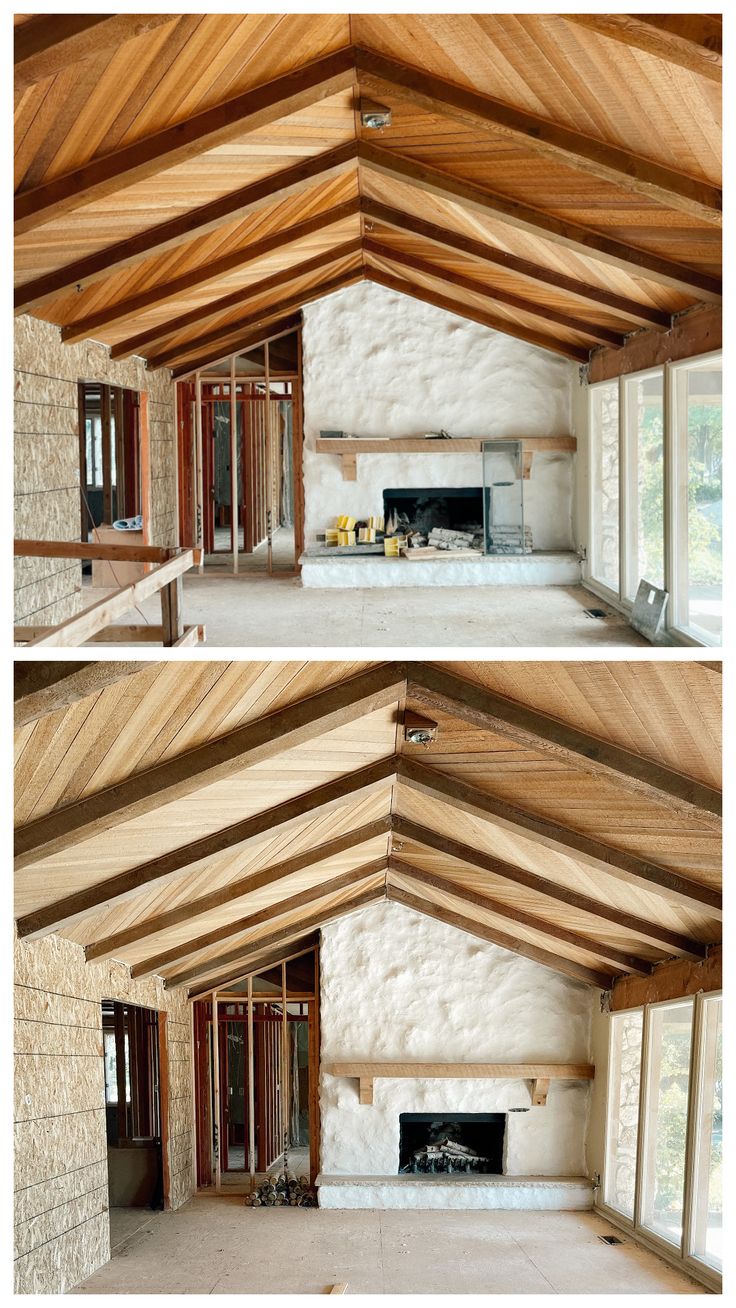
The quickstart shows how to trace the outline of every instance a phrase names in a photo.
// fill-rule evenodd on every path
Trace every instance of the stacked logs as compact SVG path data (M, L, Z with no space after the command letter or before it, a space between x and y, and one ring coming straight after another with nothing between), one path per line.
M284 1206L316 1207L316 1199L306 1176L295 1177L292 1173L282 1172L268 1175L255 1191L245 1197L246 1206L259 1207Z

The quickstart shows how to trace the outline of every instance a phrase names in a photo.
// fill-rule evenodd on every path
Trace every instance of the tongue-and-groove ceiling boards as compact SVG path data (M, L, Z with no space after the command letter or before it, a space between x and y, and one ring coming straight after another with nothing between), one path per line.
M16 307L58 323L67 342L93 335L120 356L137 353L176 372L221 356L330 291L365 277L583 362L597 345L616 345L641 327L668 328L673 313L720 297L720 20L712 16L458 15L26 15L16 18ZM360 96L391 108L392 126L378 132L360 125Z

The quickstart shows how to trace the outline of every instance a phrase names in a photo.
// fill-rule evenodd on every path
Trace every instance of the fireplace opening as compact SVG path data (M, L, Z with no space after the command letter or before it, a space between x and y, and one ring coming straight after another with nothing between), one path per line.
M503 1149L506 1115L502 1113L478 1114L453 1113L449 1114L400 1114L399 1173L438 1174L490 1174L501 1175L503 1171Z
M481 487L465 487L461 488L390 488L383 491L384 518L387 525L395 519L394 531L405 533L409 531L428 537L432 529L455 530L480 538L478 544L482 545L483 523L483 493Z

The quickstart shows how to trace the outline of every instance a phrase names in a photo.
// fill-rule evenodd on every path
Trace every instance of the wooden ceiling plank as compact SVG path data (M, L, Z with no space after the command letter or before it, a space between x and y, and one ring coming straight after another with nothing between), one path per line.
M639 325L669 328L672 316L667 312L617 294L603 287L583 282L490 245L383 204L368 197L362 197L360 206L366 220L374 220L399 232L417 235L442 248L507 270L544 285L552 286L620 314L632 325L621 329L628 331Z
M16 663L14 683L14 722L16 729L59 709L69 707L80 700L139 671L143 665L128 661L107 660L90 662L53 661Z
M358 214L360 201L356 198L285 228L281 228L273 234L212 260L181 275L87 315L63 327L61 335L64 343L74 343L88 338L91 334L134 319L163 303L173 299L209 282L242 270L270 254L282 250L290 245Z
M556 953L549 952L520 939L508 935L460 914L441 907L429 900L406 891L388 881L388 900L401 904L438 921L493 944L575 979L604 990L609 990L618 973L594 970Z
M352 271L343 272L318 284L309 290L294 292L250 317L233 324L219 327L194 339L149 357L146 365L149 372L165 367L174 367L183 363L194 354L206 356L210 350L208 362L214 362L218 351L221 355L228 342L235 342L229 353L236 352L238 339L244 334L250 335L260 327L264 327L273 316L287 315L297 311L308 304L365 279L361 266Z
M33 16L14 30L14 63L15 85L17 91L53 76L70 65L112 49L163 24L176 22L178 14L77 14L45 13Z
M316 812L324 813L343 804L345 800L388 781L394 775L396 760L393 756L316 787L292 799L176 848L160 856L65 897L18 919L17 928L20 938L33 938L48 934L87 915L133 897L141 891L221 853L244 845L250 840L284 828Z
M144 355L150 346L173 334L234 308L241 307L246 313L249 302L286 285L295 280L323 270L340 260L359 253L361 248L361 241L359 237L334 247L310 259L287 267L272 275L242 287L234 292L160 324L146 334L133 337L114 345L109 352L112 359L122 358L133 354Z
M506 195L482 189L470 182L361 139L357 147L359 165L390 179L408 184L426 193L493 217L517 229L551 241L589 257L600 259L631 274L637 274L663 285L702 299L719 300L721 293L721 281L714 276L673 262L659 255L617 240L602 232L573 223L563 218L531 207Z
M385 881L379 886L365 891L350 898L338 906L323 906L306 915L299 923L284 927L257 942L258 951L270 948L299 934L324 925L341 917L386 898ZM246 947L242 945L220 957L164 978L164 988L171 989L205 977L219 967L229 967L229 972L220 972L211 984L219 988L220 982L232 979L235 967L242 970L243 959L254 952L254 946Z
M241 983L254 974L262 974L275 965L301 957L319 944L319 933L315 932L305 936L298 936L280 949L272 949L250 955L246 960L246 971L217 978L218 984L206 983L189 991L187 997L191 999L198 999L210 994L216 989L229 992L231 988Z
M257 890L274 884L298 872L360 845L390 831L390 814L327 842L233 881L216 890L101 939L93 941L85 946L85 957L87 961L113 956L120 950L219 908Z
M590 352L588 348L573 345L529 328L523 327L509 319L496 317L452 297L444 296L407 279L397 277L367 263L366 276L372 281L387 288L489 328L493 330L537 346L581 363L587 363Z
M637 49L686 69L720 84L722 80L722 37L720 15L693 14L679 15L637 14L584 14L564 13L563 18L632 48Z
M253 88L233 99L214 106L109 154L94 158L79 169L16 195L15 234L19 235L33 230L65 214L136 184L239 137L256 131L355 85L355 71L352 50L347 48L295 69L269 82Z
M380 873L385 873L387 866L387 855L357 866L345 873L319 883L284 899L278 900L261 910L231 921L212 930L131 966L131 977L136 978L156 973L176 962L233 936L238 935L312 902L337 893Z
M451 287L456 287L496 303L503 304L590 337L591 341L603 342L615 348L624 345L623 334L531 300L437 265L423 258L388 246L369 236L363 239L363 247L367 252L405 268L436 279Z
M408 696L431 710L440 710L480 730L496 732L529 748L549 754L567 765L594 775L603 776L633 793L670 808L679 815L719 824L722 811L722 793L714 788L676 771L653 759L647 758L472 682L430 663L412 662L409 667Z
M403 837L466 864L472 868L521 886L631 932L659 950L697 960L705 956L706 946L656 923L647 921L607 903L589 897L567 887L561 883L544 878L423 826L397 815L393 819L392 827L396 839L391 841L393 848L400 852L399 840ZM391 852L390 860L396 856Z
M119 270L132 266L148 258L215 230L223 224L239 221L254 211L301 193L315 183L343 173L355 165L357 154L356 142L350 142L324 153L307 159L135 235L18 287L15 293L15 313L25 312L41 304L48 298L85 287Z
M713 916L720 917L722 909L720 892L708 885L692 881L671 870L604 843L585 833L577 832L562 824L518 808L495 796L479 790L456 778L402 755L398 760L397 769L400 782L430 797L441 797L458 809L472 812L492 819L494 823L616 878L648 889L679 905L706 907Z
M461 86L401 61L358 47L355 51L359 87L379 98L394 95L433 114L448 117L495 139L503 137L551 161L577 170L700 220L720 225L722 221L722 193L717 187L598 138L594 138L467 87Z
M598 956L602 963L607 962L627 972L643 975L650 975L652 965L648 960L610 946L599 940L581 935L524 910L458 884L445 875L438 876L392 855L389 860L389 873L394 873L442 891L469 904L517 922L543 934Z
M208 742L62 808L55 809L16 831L16 869L22 868L140 816L218 782L243 769L272 758L278 754L396 702L406 683L404 666L391 663L368 670Z

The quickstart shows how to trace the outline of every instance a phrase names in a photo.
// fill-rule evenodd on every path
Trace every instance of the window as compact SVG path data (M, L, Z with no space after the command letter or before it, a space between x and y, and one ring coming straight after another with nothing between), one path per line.
M673 366L674 489L674 521L677 543L673 592L675 625L708 644L719 643L721 635L722 607L722 366L719 358Z
M698 1086L696 1101L696 1133L694 1153L692 1217L690 1250L693 1257L718 1270L722 1268L722 1185L722 1094L723 1082L722 1059L722 1001L720 996L704 997L702 1008Z
M656 374L628 379L626 383L626 413L628 526L626 598L634 600L640 580L645 579L658 588L665 587L664 556L664 381L661 369Z
M608 1161L604 1194L606 1203L629 1218L634 1218L636 1178L643 1016L641 1009L616 1015L611 1020L611 1056L609 1078L608 1143L607 1150Z
M590 411L592 478L592 498L591 574L593 578L617 594L619 590L619 390L618 381L592 386L590 394Z
M134 517L141 512L142 494L142 465L140 449L140 410L139 395L135 392L102 384L81 382L78 388L80 441L81 539L94 538L95 528L105 525L109 526L119 517Z
M673 1244L681 1244L683 1224L685 1169L693 1000L657 1006L651 1012L647 1081L641 1223Z

